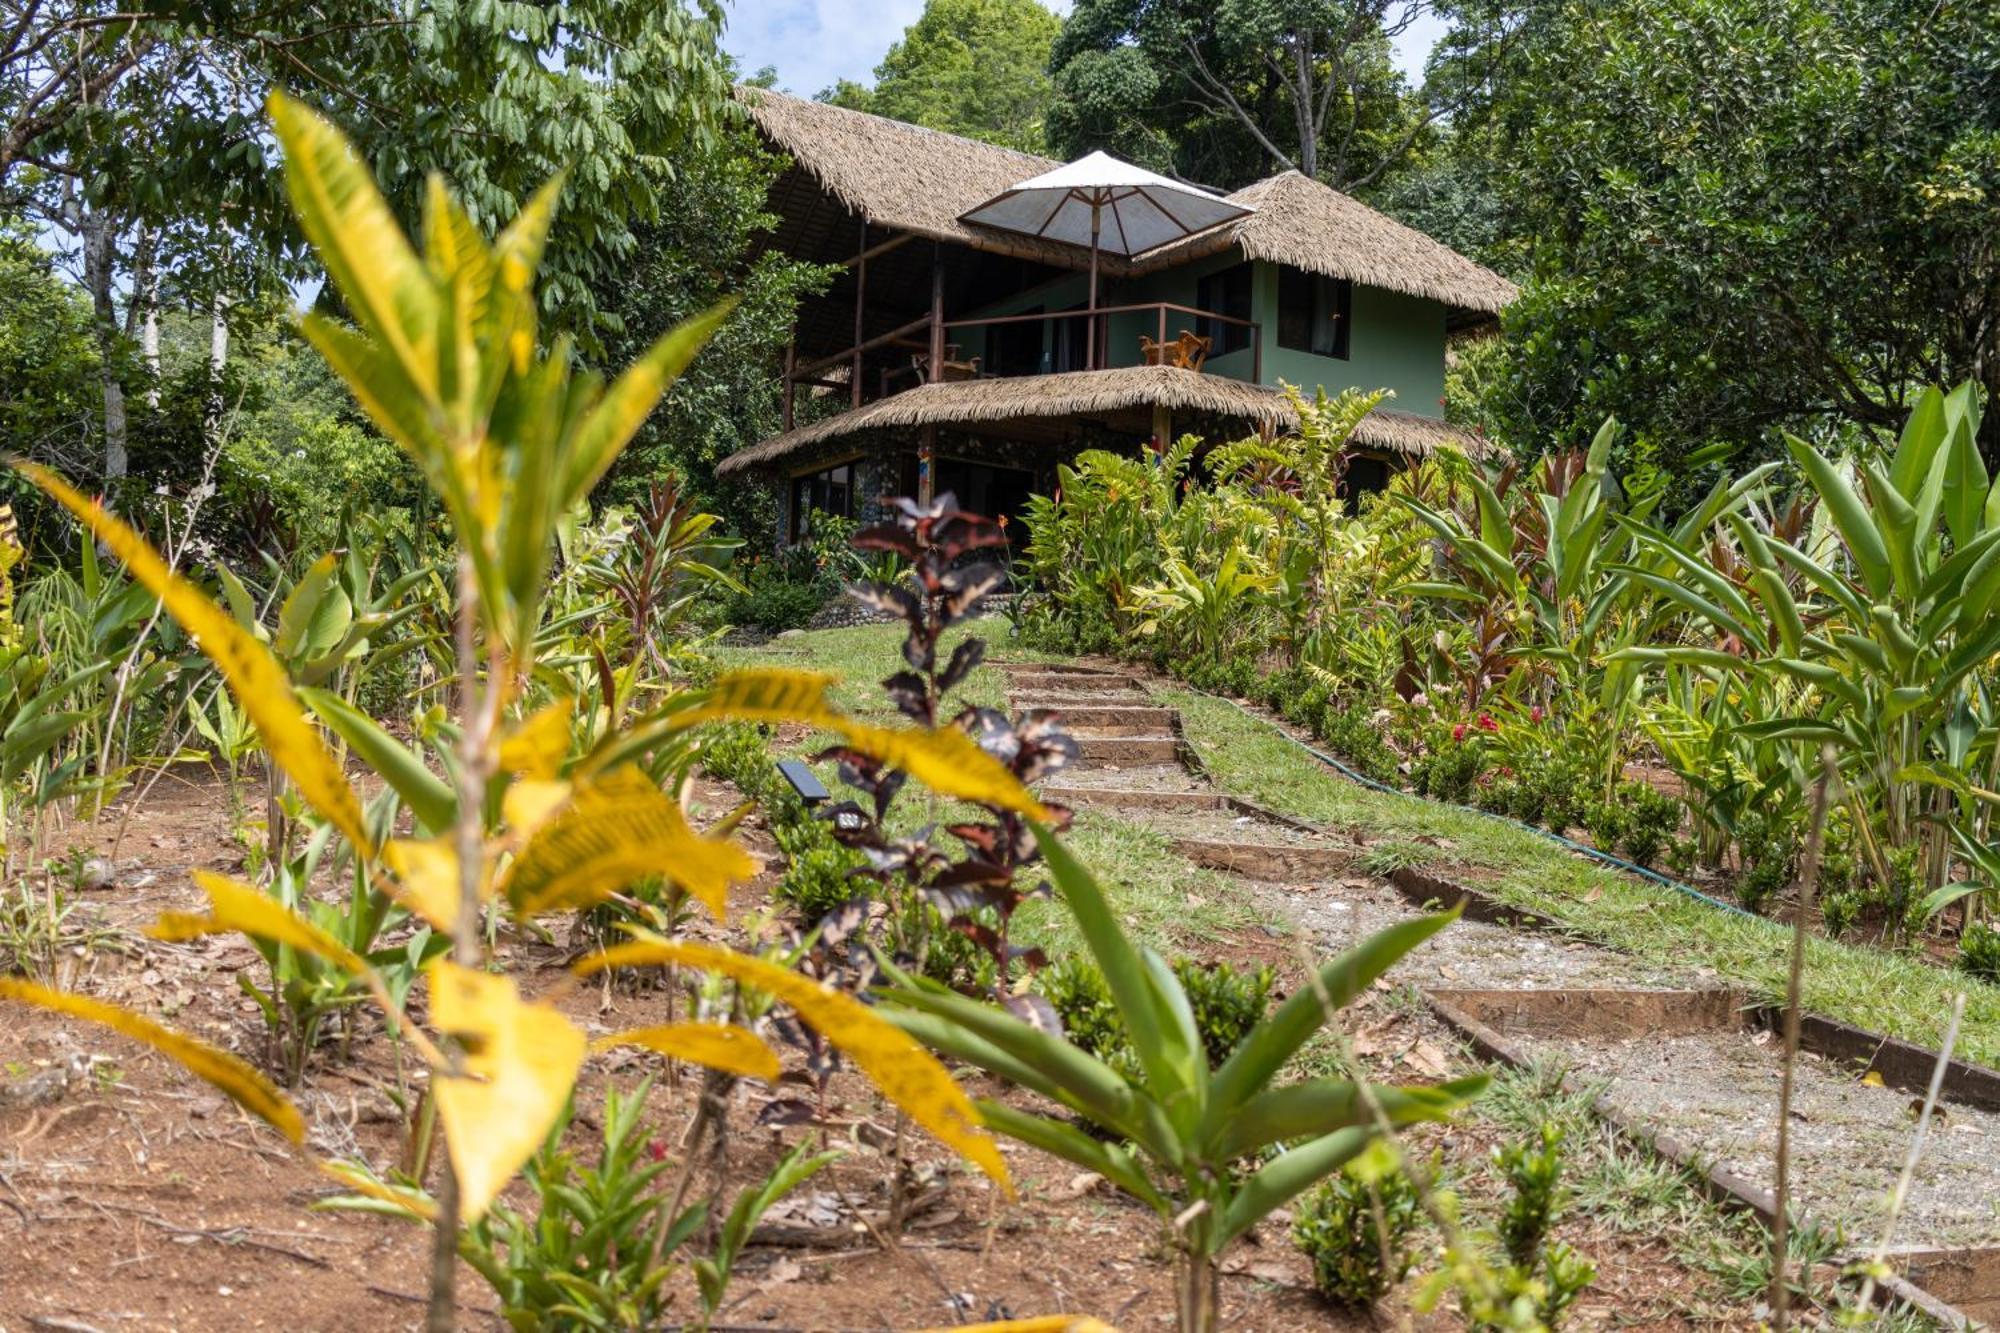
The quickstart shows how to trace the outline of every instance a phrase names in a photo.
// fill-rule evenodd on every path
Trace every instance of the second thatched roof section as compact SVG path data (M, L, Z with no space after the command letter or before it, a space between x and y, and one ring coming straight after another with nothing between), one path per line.
M819 444L876 430L930 426L974 427L1014 421L1095 417L1157 407L1240 421L1250 430L1294 430L1298 415L1281 391L1175 367L1150 366L925 384L817 422L795 428L734 453L716 465L718 477L779 466ZM1420 457L1442 448L1456 448L1478 459L1489 455L1491 446L1438 420L1378 407L1363 420L1352 438L1361 447Z
M1080 269L1089 263L1086 250L965 223L961 216L1016 184L1061 165L1053 160L865 113L744 87L737 94L762 133L847 210L875 225L977 248L1024 255L1058 266ZM1458 323L1486 322L1516 297L1514 284L1435 240L1314 179L1288 171L1250 185L1227 197L1257 210L1238 222L1130 259L1106 254L1100 266L1110 276L1154 271L1238 245L1248 258L1284 263L1306 271L1438 301L1475 318Z

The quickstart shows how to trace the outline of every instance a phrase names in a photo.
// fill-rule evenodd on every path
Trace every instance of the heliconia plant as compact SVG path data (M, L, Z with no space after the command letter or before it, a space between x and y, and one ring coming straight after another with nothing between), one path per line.
M827 678L792 672L740 671L617 725L583 724L571 699L534 703L535 656L557 527L588 494L727 311L719 308L672 331L609 386L577 368L567 345L541 346L533 281L562 184L553 180L490 243L438 181L427 195L420 256L348 143L332 126L298 103L276 95L269 106L295 211L355 324L309 314L303 327L378 426L409 455L449 516L456 541L456 755L441 776L337 694L306 695L416 816L410 837L381 836L273 647L174 569L141 536L44 467L15 465L80 520L201 647L305 806L341 837L405 908L451 939L451 955L428 964L429 1024L416 1024L371 961L259 887L203 874L207 911L166 913L153 929L165 939L237 931L349 975L423 1060L446 1151L434 1200L411 1214L436 1225L429 1326L451 1328L460 1228L481 1219L559 1119L593 1043L552 1003L532 998L486 954L482 925L498 912L524 919L594 906L638 879L660 876L720 920L730 887L755 873L755 858L728 837L700 834L648 771L647 758L708 722L735 718L802 722L834 732L847 749L904 770L943 794L1047 815L1017 780L959 731L883 727L847 719L827 703ZM712 945L648 937L585 960L580 971L655 964L710 971L772 995L846 1053L909 1118L1007 1188L1008 1172L973 1105L934 1056L866 1006L763 959ZM0 997L89 1018L156 1046L300 1143L302 1115L257 1069L115 1005L2 979ZM631 1044L746 1076L772 1077L777 1056L750 1030L684 1022L611 1035L597 1045Z

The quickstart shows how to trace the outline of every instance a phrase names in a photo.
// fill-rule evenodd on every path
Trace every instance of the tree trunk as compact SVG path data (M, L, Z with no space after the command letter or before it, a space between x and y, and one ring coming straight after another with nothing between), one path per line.
M212 310L211 341L208 370L208 390L205 401L204 422L207 433L212 440L220 428L225 409L223 385L230 340L227 312L231 303L228 296L219 292L213 298Z
M147 372L146 401L149 410L157 412L160 406L161 353L158 303L159 279L154 240L150 234L142 230L135 263L134 284L135 302L141 312L139 335L142 357Z
M93 305L93 325L100 363L100 378L104 408L104 474L107 481L125 477L128 465L126 407L120 367L120 334L112 288L114 279L114 228L103 213L83 203L81 213L85 283Z

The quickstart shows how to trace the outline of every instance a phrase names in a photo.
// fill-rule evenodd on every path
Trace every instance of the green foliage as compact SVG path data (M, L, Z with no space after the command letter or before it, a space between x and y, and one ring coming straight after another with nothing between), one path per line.
M1070 1043L1131 1078L1141 1075L1136 1054L1111 989L1101 969L1086 956L1074 953L1036 975L1037 991L1051 1004ZM1183 957L1174 961L1172 971L1184 992L1210 1064L1220 1065L1265 1015L1275 977L1269 966L1243 972L1225 963L1205 964Z
M674 1164L641 1120L652 1084L649 1078L628 1094L609 1091L602 1116L602 1145L596 1164L584 1165L561 1142L572 1116L566 1111L523 1174L536 1202L532 1213L503 1202L460 1236L460 1254L491 1286L510 1327L526 1331L558 1326L605 1331L655 1326L667 1317L675 1296L666 1283L708 1218L707 1201L696 1201L677 1212L654 1186ZM812 1155L804 1143L786 1155L766 1179L744 1188L721 1227L715 1249L694 1259L705 1323L721 1305L733 1264L756 1221L778 1200L837 1158L837 1154Z
M1985 922L1974 922L1961 936L1956 964L1962 971L1989 982L2000 982L2000 930Z
M79 292L59 276L52 256L36 243L30 227L0 212L0 383L8 387L0 397L0 445L7 453L35 457L93 457L98 436L98 355L91 336L89 307Z
M1326 1077L1280 1084L1279 1075L1304 1044L1390 965L1453 918L1439 915L1391 927L1338 957L1242 1037L1227 1060L1214 1065L1184 985L1159 956L1133 946L1095 880L1053 838L1037 832L1054 881L1110 991L1139 1065L1139 1078L1126 1078L1080 1047L1010 1012L895 974L886 998L893 1019L929 1046L1047 1096L1092 1126L1098 1138L1062 1118L1024 1112L997 1100L979 1103L989 1127L1100 1174L1161 1217L1181 1258L1178 1299L1182 1329L1207 1333L1217 1325L1216 1260L1227 1247L1265 1216L1359 1154L1376 1136L1374 1106L1392 1123L1439 1118L1484 1086L1480 1078L1425 1088L1370 1088L1367 1098L1347 1080ZM1288 1149L1265 1162L1263 1153L1281 1143Z
M1314 1289L1333 1303L1348 1308L1369 1308L1404 1280L1414 1263L1410 1239L1423 1220L1420 1195L1408 1176L1389 1162L1384 1170L1373 1151L1352 1162L1308 1193L1296 1209L1291 1237L1312 1263Z
M1542 4L1507 6L1470 61L1498 97L1489 133L1474 136L1497 169L1497 193L1516 204L1510 227L1532 253L1532 281L1505 318L1512 365L1493 395L1504 437L1530 450L1579 444L1609 414L1660 443L1662 464L1685 479L1704 445L1770 456L1773 424L1828 438L1849 423L1894 430L1921 384L1980 377L1989 398L2000 385L1995 328L1949 315L1992 289L2000 257L1985 243L2000 177L2000 115L1991 91L1995 31L1990 10L1977 5L1930 8L1885 0L1658 0L1642 5ZM2000 452L1991 426L1981 440L1989 458Z
M1152 167L1230 190L1278 170L1294 169L1349 190L1369 183L1400 164L1429 121L1420 97L1411 96L1391 61L1387 25L1407 22L1392 5L1346 5L1328 0L1232 0L1135 4L1127 0L1079 0L1065 21L1050 58L1056 98L1049 115L1049 142L1060 156L1073 157L1098 147Z
M921 15L890 48L876 69L872 89L845 80L821 95L823 100L894 119L1029 152L1044 151L1044 122L1052 89L1047 66L1062 21L1037 0L928 0Z
M1493 1152L1495 1168L1512 1189L1497 1225L1504 1253L1516 1267L1532 1268L1563 1206L1561 1128L1553 1123L1543 1125L1538 1138L1499 1146Z

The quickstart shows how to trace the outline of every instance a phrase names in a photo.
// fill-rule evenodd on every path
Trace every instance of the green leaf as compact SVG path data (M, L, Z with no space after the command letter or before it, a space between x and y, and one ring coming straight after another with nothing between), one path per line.
M1332 1017L1326 1006L1337 1012L1413 949L1457 919L1458 910L1400 922L1377 933L1325 964L1319 972L1319 986L1303 985L1243 1039L1211 1080L1207 1131L1212 1134L1251 1097L1264 1090L1300 1047Z
M1889 594L1893 582L1888 547L1869 510L1831 462L1801 440L1787 434L1784 439L1788 450L1812 483L1844 541L1857 572L1872 598L1879 599Z
M451 785L430 771L419 756L400 743L369 716L335 694L317 688L300 687L297 694L318 719L345 742L363 762L393 788L420 824L432 833L442 833L456 822L457 797Z

